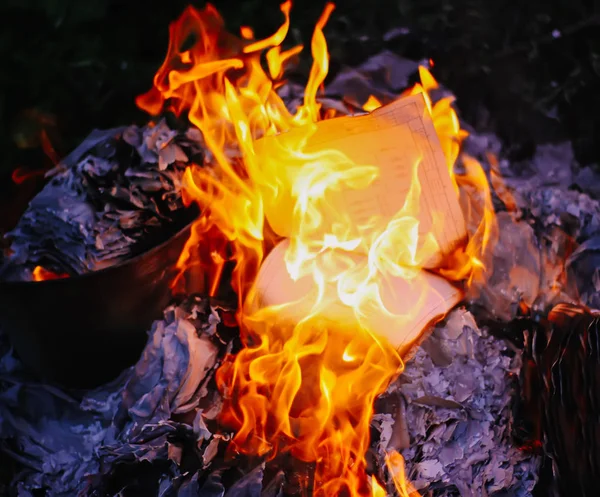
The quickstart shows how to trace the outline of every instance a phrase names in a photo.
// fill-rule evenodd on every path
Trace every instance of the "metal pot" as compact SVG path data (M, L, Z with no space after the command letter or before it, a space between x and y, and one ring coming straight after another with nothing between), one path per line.
M191 222L161 244L144 253L121 264L95 272L74 277L36 282L0 282L0 329L7 333L21 361L45 380L76 388L87 388L97 386L116 377L121 371L136 361L146 341L146 332L154 320L160 318L171 297L170 286L176 274L176 262L190 234ZM187 223L196 216L197 210L193 216L187 216Z

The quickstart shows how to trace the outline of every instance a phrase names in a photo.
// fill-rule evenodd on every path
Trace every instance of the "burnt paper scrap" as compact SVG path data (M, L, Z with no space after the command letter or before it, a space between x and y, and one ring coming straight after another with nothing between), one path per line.
M0 275L5 279L31 279L31 270L39 265L56 273L77 275L105 268L132 257L163 241L183 226L186 217L181 193L184 170L193 161L202 161L202 146L200 134L192 130L178 131L170 128L164 119L157 123L143 127L133 126L93 132L84 142L52 170L47 173L48 183L32 201L13 231L7 234L10 246L4 257L4 267L0 267Z

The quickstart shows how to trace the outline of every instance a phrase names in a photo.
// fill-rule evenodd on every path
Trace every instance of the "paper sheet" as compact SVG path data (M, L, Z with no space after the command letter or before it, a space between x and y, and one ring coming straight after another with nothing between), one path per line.
M462 291L438 275L422 270L410 282L398 277L382 279L379 286L379 294L386 311L376 306L362 316L362 324L367 326L370 330L385 338L403 355L407 353L430 323L442 317L452 309L462 298ZM333 282L320 289L310 275L294 280L290 277L285 264L285 253L289 245L288 240L284 240L271 251L261 266L255 283L257 292L254 299L248 302L246 312L251 313L272 306L277 306L277 317L284 322L296 324L314 312L322 319L342 325L357 326L358 322L354 309L339 301L337 285ZM366 264L366 256L354 255L357 264Z
M367 188L359 190L348 190L341 193L342 201L341 207L356 224L365 223L375 215L390 220L403 206L412 180L412 169L416 161L420 161L418 173L421 186L419 221L421 234L432 232L440 247L440 255L450 253L466 236L466 226L450 176L443 151L422 94L399 99L366 115L337 118L318 122L316 132L309 138L306 153L330 148L340 150L357 165L376 165L380 171L379 177ZM296 131L259 140L257 150L261 149L263 140L285 140ZM427 266L434 268L439 259L430 262ZM280 236L289 236L289 233L281 232Z

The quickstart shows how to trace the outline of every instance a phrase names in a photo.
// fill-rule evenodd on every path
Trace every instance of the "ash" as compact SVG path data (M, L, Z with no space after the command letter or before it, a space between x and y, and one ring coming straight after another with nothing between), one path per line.
M211 431L220 403L213 376L232 341L223 334L218 309L202 299L192 297L180 305L166 308L163 320L155 322L149 333L148 342L137 364L112 383L94 391L87 392L79 400L58 388L29 381L5 343L0 361L0 414L1 452L18 466L18 472L8 488L0 488L0 495L9 495L9 488L15 490L10 495L33 496L35 490L45 490L47 496L98 495L188 495L179 487L190 488L191 474L184 486L184 469L181 465L184 454L188 463L198 468L208 467L226 438Z
M191 220L186 214L181 196L182 178L186 167L193 161L202 162L201 134L195 128L182 131L171 129L164 120L142 127L133 126L93 132L68 156L55 168L47 173L49 180L45 187L30 203L15 229L6 235L11 244L3 262L0 255L0 278L11 280L32 280L31 269L39 265L56 273L76 275L99 270L118 264L164 241Z
M600 265L600 203L592 197L600 181L591 170L577 168L570 144L540 146L531 161L516 165L503 160L497 166L506 182L506 193L495 191L500 237L492 249L493 271L486 286L469 304L470 311L464 308L453 311L419 347L400 378L380 400L374 422L380 440L373 449L380 468L385 467L381 454L393 449L401 451L405 459L407 477L424 496L530 496L539 480L542 452L519 446L517 434L523 421L515 410L519 405L519 377L529 356L511 342L492 335L489 323L511 323L517 318L518 302L523 302L543 316L558 302L575 302L597 308L600 303L600 280L597 269ZM477 158L488 172L492 171L487 152L501 153L500 143L494 136L472 133L466 145L466 151ZM507 201L507 192L514 203L510 213L500 197ZM574 241L579 247L571 254L567 249Z
M530 496L536 482L539 460L516 447L512 440L512 409L515 391L510 379L516 377L521 367L520 355L508 350L506 344L494 338L478 327L472 314L462 307L454 311L443 325L437 327L406 365L405 372L380 401L383 406L390 403L396 404L395 412L375 414L374 420L381 430L379 450L401 449L406 462L407 477L417 490L421 490L423 495L452 496L510 495L517 496Z

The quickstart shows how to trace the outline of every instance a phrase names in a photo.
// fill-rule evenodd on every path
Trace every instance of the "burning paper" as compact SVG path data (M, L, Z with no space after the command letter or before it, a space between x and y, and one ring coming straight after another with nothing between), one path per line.
M342 154L337 159L356 169L368 167L369 183L361 188L347 188L327 193L328 208L320 220L322 231L335 229L333 224L340 221L340 215L325 216L330 213L345 213L344 220L348 225L372 231L382 231L399 213L407 214L406 202L414 179L413 171L416 166L420 193L418 204L411 213L418 215L418 230L421 244L432 234L439 247L425 265L432 268L439 263L442 255L451 253L467 236L465 221L457 199L456 190L437 134L423 95L419 93L399 99L366 115L344 117L320 121L309 133L305 128L295 128L286 133L261 139L255 143L255 151L260 161L266 155L279 156L292 150L301 142L304 157L313 155L320 159L324 151L334 150ZM293 207L279 202L264 213L275 233L283 237L290 237L297 228L292 217ZM289 202L294 200L293 195L285 194L281 197ZM283 184L292 193L294 184ZM294 176L290 173L286 179Z
M369 329L376 330L379 336L386 338L403 356L432 321L445 314L461 300L462 292L441 277L426 271L420 271L411 281L398 277L379 283L378 289L384 308L387 312L375 312L362 317L363 324L367 320ZM291 278L285 266L285 252L289 246L289 242L283 242L270 253L261 267L256 284L259 296L253 303L257 308L275 306L280 309L278 316L296 324L315 313L328 322L346 326L357 326L361 318L355 314L355 309L339 300L335 283L330 283L323 289L319 289L312 278L305 276L297 280ZM366 257L354 256L352 259L358 268L366 263Z
M150 91L138 99L139 106L155 116L169 109L179 116L185 114L201 134L205 161L186 168L181 179L185 203L197 202L202 213L177 264L182 271L194 266L206 267L211 296L216 295L221 278L228 279L239 300L238 322L244 347L220 367L215 378L224 400L219 422L224 429L235 432L228 446L229 453L274 458L287 454L313 467L310 486L316 496L371 495L365 455L369 445L374 400L404 368L398 346L413 343L429 320L444 313L461 297L457 289L427 270L442 272L451 281L467 280L482 266L480 258L489 238L488 224L493 215L485 175L473 160L462 178L452 172L463 135L449 98L432 105L426 93L438 85L427 71L421 71L421 84L405 92L404 98L367 116L321 122L332 117L317 95L328 73L329 58L323 29L334 7L328 3L315 28L311 49L314 59L301 104L292 111L281 98L283 63L302 48L280 49L289 28L290 1L280 5L285 20L278 32L264 40L238 39L225 31L224 22L210 4L202 12L190 7L172 27L170 49ZM484 208L464 220L458 207L459 185L470 182L486 201ZM309 303L299 321L290 323L285 314L298 305L294 295L281 292L286 280ZM269 267L277 269L275 289L260 286ZM272 232L288 240L265 258L274 244ZM303 292L301 281L306 281L318 291ZM338 319L335 304L351 317ZM378 100L370 99L368 109L377 108Z
M316 25L310 47L314 59L301 101L296 107L284 101L284 63L302 47L280 50L289 29L291 1L280 5L285 20L275 35L263 40L240 39L226 32L223 20L211 5L200 12L190 7L172 27L170 49L150 91L138 99L138 106L155 116L167 109L187 116L203 135L208 167L188 167L183 179L185 198L198 204L203 215L192 228L192 234L177 264L182 271L200 266L209 277L210 295L217 295L222 276L229 275L240 306L237 316L244 348L222 365L216 377L223 396L222 425L235 432L228 449L233 454L276 457L285 453L314 466L313 491L318 496L371 494L365 459L374 400L403 369L398 346L412 342L431 318L442 314L460 298L458 291L425 270L440 272L450 281L470 280L480 272L493 215L487 182L479 164L472 160L461 177L452 171L464 136L448 97L432 105L427 92L438 87L430 73L420 69L421 83L403 93L405 98L368 116L322 122L334 116L318 96L330 66L323 28L335 7L328 3ZM463 220L458 204L461 184L470 184L486 203ZM293 286L304 280L318 291L304 294L306 313L299 322L289 318L289 310L302 308L295 299L303 284L287 295L281 285ZM341 302L351 319L325 318ZM266 298L261 282L269 282L268 267L278 273ZM264 259L283 236L287 241ZM378 106L376 99L370 99L369 110Z
M260 161L268 162L284 155L301 156L307 163L289 166L291 173L283 175L283 192L264 214L277 235L293 239L277 246L262 264L256 283L257 297L249 302L253 309L278 305L278 317L296 323L313 315L347 326L360 325L386 338L398 349L408 348L435 318L446 314L461 298L461 292L445 280L420 268L434 268L467 237L465 222L440 142L422 93L400 99L367 115L321 121L307 133L306 128L295 128L290 132L257 140L255 148ZM314 209L310 219L296 215L303 208L295 191L299 182L310 190L310 160L315 160L315 169L331 169L331 178L345 176L350 179L348 187L329 184L317 170L312 184L323 199L308 198L306 210ZM304 246L323 273L321 278L315 278L314 272L298 271L294 259L300 259L298 246ZM339 282L358 287L362 282L376 293L372 298L360 294L361 290L354 288L355 298L344 298ZM373 267L372 259L387 259L388 265ZM310 233L304 224L315 225ZM291 153L300 146L301 152Z

